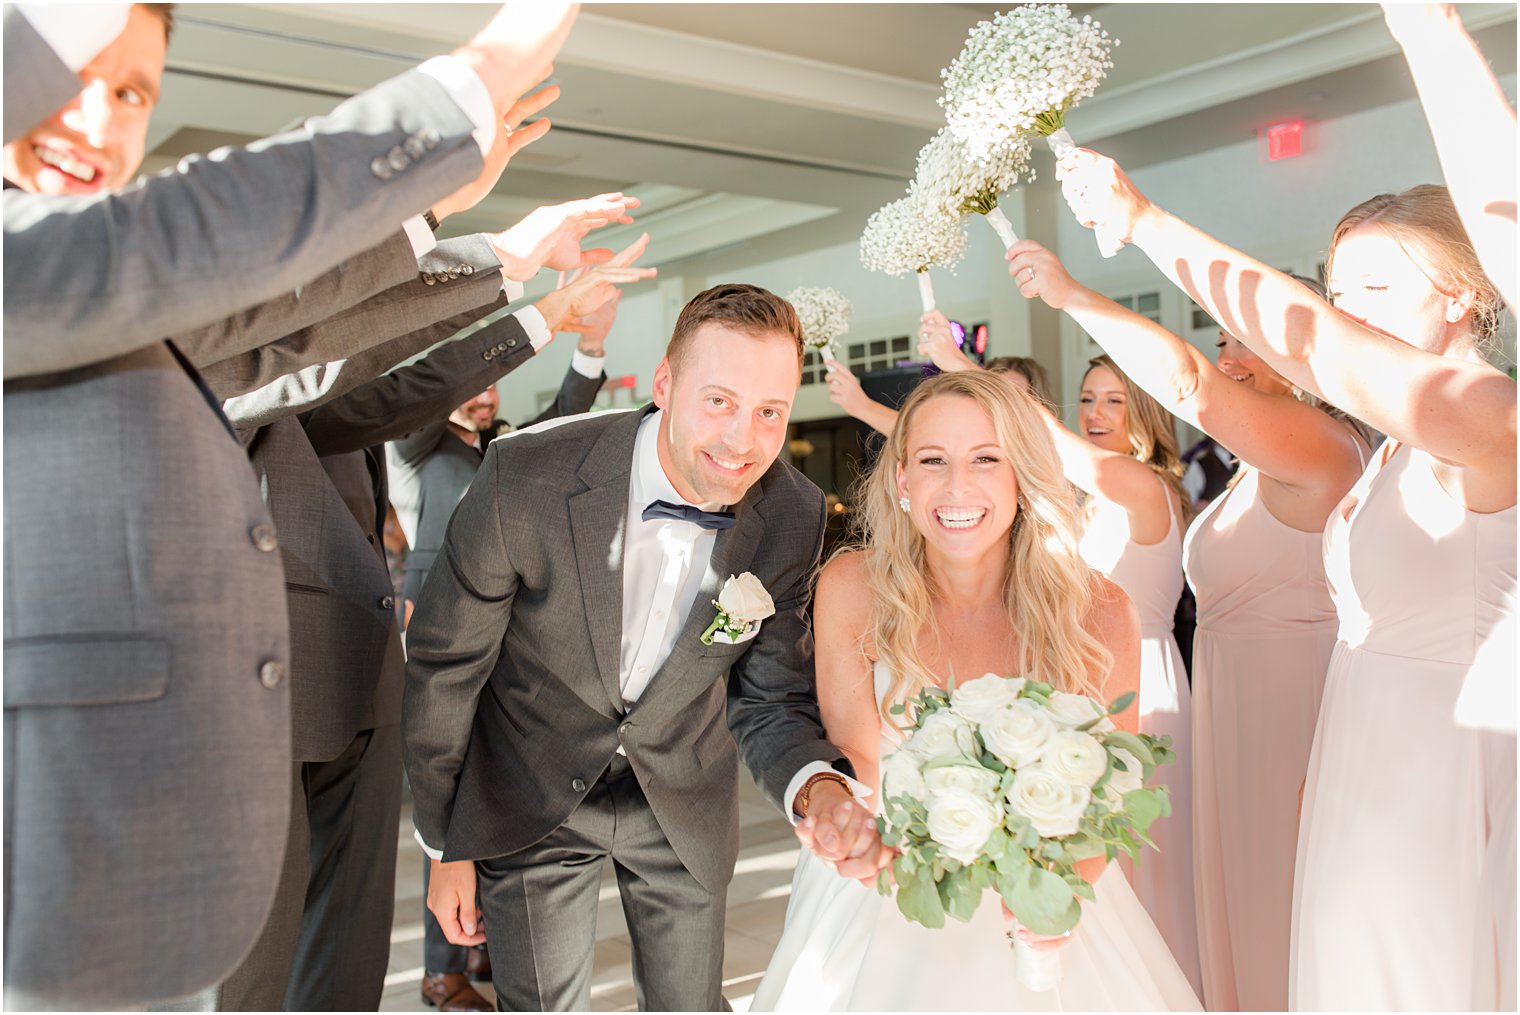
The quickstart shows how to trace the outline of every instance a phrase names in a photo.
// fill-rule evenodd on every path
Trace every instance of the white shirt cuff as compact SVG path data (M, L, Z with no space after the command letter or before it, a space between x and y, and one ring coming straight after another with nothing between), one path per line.
M423 839L419 831L414 829L414 837L425 853L429 858L442 861L443 857L442 850L435 849L429 846Z
M525 291L523 283L509 278L503 275L503 281L502 292L509 303L519 301L523 296Z
M487 88L476 72L463 61L451 54L428 59L418 66L418 71L438 81L475 125L472 134L484 156L489 152L494 141L498 127L494 104Z
M423 216L419 214L407 219L402 223L402 227L413 250L414 256L420 258L433 250L437 244L436 237Z
M789 783L784 798L786 805L786 817L794 826L798 821L795 811L796 799L806 781L815 775L822 773L831 773L839 776L846 781L857 800L868 800L873 794L872 790L864 784L840 772L827 763L816 761L806 765L795 774Z
M57 4L43 3L18 3L16 8L70 70L78 72L119 35L127 25L132 3Z
M595 356L584 353L577 349L572 356L571 367L578 373L590 379L595 379L601 377L604 370L605 356Z
M529 305L513 313L528 336L535 353L548 344L553 337L543 316L536 306Z

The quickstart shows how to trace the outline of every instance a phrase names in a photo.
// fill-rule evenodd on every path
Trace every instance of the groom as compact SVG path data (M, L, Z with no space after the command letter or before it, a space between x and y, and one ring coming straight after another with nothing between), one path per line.
M726 892L738 851L737 782L740 755L767 796L790 814L814 817L813 849L845 873L877 856L868 810L849 804L849 763L824 737L814 694L812 640L805 613L824 528L823 494L778 457L799 382L804 347L792 305L754 285L726 284L702 292L683 309L654 380L654 405L637 412L598 414L496 440L454 515L411 622L403 732L417 831L434 860L429 905L455 943L478 943L477 892L489 939L498 1004L504 1011L588 1008L598 895L605 859L613 860L630 935L639 1008L646 1010L719 1010ZM753 622L763 608L734 618L736 635L703 643L726 579L751 574L774 601L775 615Z

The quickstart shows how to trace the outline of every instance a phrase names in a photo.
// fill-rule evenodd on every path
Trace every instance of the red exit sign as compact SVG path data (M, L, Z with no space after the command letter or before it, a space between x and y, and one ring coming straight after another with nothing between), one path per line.
M1275 161L1295 157L1303 152L1304 121L1300 120L1291 120L1273 124L1261 129L1260 135L1264 143L1267 161Z

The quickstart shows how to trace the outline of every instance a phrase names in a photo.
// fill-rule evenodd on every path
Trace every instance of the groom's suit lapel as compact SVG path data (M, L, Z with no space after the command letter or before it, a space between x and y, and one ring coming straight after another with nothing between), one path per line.
M579 574L587 623L599 675L617 715L625 712L619 679L623 618L623 582L627 516L633 451L638 425L650 410L626 413L611 424L593 446L577 472L587 489L569 498L573 550Z

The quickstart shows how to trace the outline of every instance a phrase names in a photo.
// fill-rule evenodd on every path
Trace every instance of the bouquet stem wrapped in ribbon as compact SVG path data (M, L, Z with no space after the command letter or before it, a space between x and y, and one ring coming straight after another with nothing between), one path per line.
M1136 696L1127 693L1105 708L1089 696L1059 691L1044 683L989 674L949 691L931 687L907 705L893 708L915 719L901 748L884 759L882 769L883 816L878 819L884 843L900 851L891 868L900 912L926 927L943 927L947 915L968 922L988 889L994 889L1022 927L1040 935L1062 935L1079 926L1082 900L1094 901L1094 891L1077 870L1078 862L1099 857L1112 862L1121 852L1137 859L1153 822L1171 812L1166 788L1144 785L1158 765L1173 760L1169 738L1130 733L1116 728L1109 716L1127 710ZM1059 953L1037 951L1015 938L1015 962L1022 983L1034 990L1051 989L1059 980ZM878 888L892 890L884 874Z

